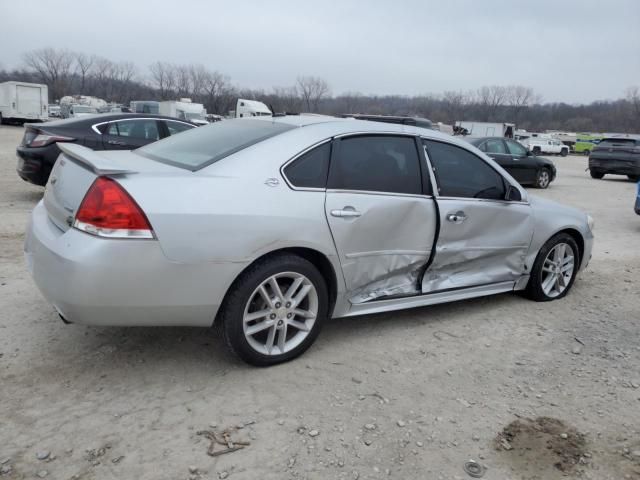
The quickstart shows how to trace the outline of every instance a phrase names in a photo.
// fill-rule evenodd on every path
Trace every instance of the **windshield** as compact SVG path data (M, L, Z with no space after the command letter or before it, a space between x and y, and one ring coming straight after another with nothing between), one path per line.
M262 141L292 129L296 127L287 124L258 120L239 119L219 122L185 132L145 146L134 151L147 158L194 171L214 163L230 155Z

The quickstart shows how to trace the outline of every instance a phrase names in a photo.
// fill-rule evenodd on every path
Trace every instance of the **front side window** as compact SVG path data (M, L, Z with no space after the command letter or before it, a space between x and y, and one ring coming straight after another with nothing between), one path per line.
M308 188L325 188L326 186L331 148L331 143L328 142L302 155L284 168L285 175L291 184L297 187Z
M421 174L418 154L414 138L410 137L377 135L352 137L340 139L336 144L336 151L332 157L328 184L329 188L337 189L382 192L405 194L420 194L422 190Z
M502 140L498 139L488 139L485 143L485 152L489 153L498 154L507 154L506 149Z
M520 144L514 141L506 140L507 147L511 155L520 156L518 157L526 156L526 149Z
M114 122L110 124L106 134L132 138L150 140L154 141L160 139L156 119L150 119L148 120L126 120Z
M501 175L483 160L467 150L450 144L428 140L424 140L428 155L434 169L440 195L447 197L476 198L501 200L505 198L505 185Z

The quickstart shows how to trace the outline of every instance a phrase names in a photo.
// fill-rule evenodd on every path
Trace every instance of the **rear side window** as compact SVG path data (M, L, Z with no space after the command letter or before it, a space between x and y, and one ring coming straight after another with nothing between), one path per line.
M328 184L329 188L338 189L383 192L405 194L422 194L422 186L419 159L414 137L381 136L361 136L340 139L336 144L336 151L332 157Z
M241 119L219 122L187 131L179 135L174 135L135 150L136 154L164 163L194 171L205 167L246 148L297 127L288 124L272 121Z
M302 155L290 164L284 169L284 173L291 184L297 187L310 188L325 188L326 186L331 148L331 143L328 142Z
M139 139L152 140L154 141L159 139L159 133L157 123L153 118L148 120L127 120L110 123L107 132L108 135L112 135Z
M635 139L623 138L618 139L616 138L610 138L608 139L604 139L600 141L599 145L605 147L633 147L637 144Z
M424 140L429 158L434 169L440 195L447 197L478 198L487 199L505 199L505 186L501 175L497 172L483 160L465 149L446 143Z

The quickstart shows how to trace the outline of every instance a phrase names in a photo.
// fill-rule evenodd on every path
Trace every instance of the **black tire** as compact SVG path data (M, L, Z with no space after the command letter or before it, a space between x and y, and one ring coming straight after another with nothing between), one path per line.
M221 307L217 321L220 325L226 344L233 353L249 364L257 366L269 366L291 360L300 355L311 346L320 332L322 325L328 314L329 302L328 289L324 278L315 266L310 262L294 254L280 253L265 258L252 265L238 277L231 287ZM268 355L260 352L253 348L245 336L243 328L243 319L245 308L252 297L255 290L268 278L281 272L294 272L304 275L314 285L318 298L318 310L315 321L307 335L297 347L285 353Z
M640 181L640 175L627 175L628 179L634 182L636 182Z
M542 152L541 151L540 147L535 146L532 150L532 151L534 155L538 155Z
M540 302L556 300L565 297L570 290L575 280L581 260L577 243L571 235L564 233L559 233L547 241L540 250L532 268L529 281L524 292L525 296L532 300ZM550 297L544 291L542 286L544 273L542 269L546 258L550 251L560 243L564 243L570 246L573 251L574 261L574 268L570 279L564 291L556 296Z
M550 171L546 168L542 168L536 173L535 188L546 189L550 185L551 181L551 175Z
M587 149L588 150L584 150L583 153L585 156L589 156L591 152L591 151Z
M4 122L3 117L1 111L0 113L0 124L1 126Z
M568 150L566 149L561 149L561 153L559 154L563 157L566 157L568 154Z
M603 172L596 170L591 169L590 172L590 176L595 179L601 179L603 178L605 174Z

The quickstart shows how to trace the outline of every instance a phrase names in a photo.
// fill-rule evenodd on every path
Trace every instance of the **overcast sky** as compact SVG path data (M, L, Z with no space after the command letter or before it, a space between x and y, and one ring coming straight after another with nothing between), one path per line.
M133 61L144 76L149 64L157 60L178 63L199 63L228 75L236 86L258 88L293 85L297 75L316 75L328 80L334 94L350 91L383 94L417 94L470 89L492 84L520 84L533 87L546 101L586 102L622 97L627 86L640 84L640 0L459 0L323 0L217 1L195 0L60 0L52 1L0 0L2 35L0 42L0 66L19 67L23 51L49 46L94 53L116 61Z

